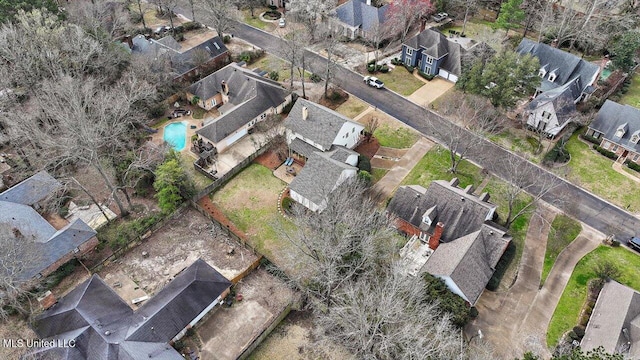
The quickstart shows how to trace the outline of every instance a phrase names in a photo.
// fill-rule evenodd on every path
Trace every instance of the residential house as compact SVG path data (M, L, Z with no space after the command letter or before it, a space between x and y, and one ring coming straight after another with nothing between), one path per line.
M209 39L189 49L183 50L178 42L170 34L158 40L147 38L143 35L138 35L132 39L131 50L134 55L143 56L152 60L157 60L164 59L168 61L176 79L190 81L199 76L217 70L226 65L231 61L231 56L219 35Z
M595 138L601 140L600 146L605 149L616 153L619 157L618 161L624 162L629 161L640 165L640 109L628 105L624 105L608 100L606 100L593 121L589 126L586 134Z
M470 61L476 56L478 51L488 51L495 52L484 43L479 43L468 41L468 39L460 38L450 39L440 32L433 29L426 29L415 36L404 41L402 45L401 61L408 66L411 66L428 75L438 76L455 83L461 75L464 61ZM462 44L466 44L467 48ZM458 42L461 39L465 40Z
M183 337L189 328L193 327L217 305L222 303L223 298L228 294L231 282L202 260L198 259L194 263L179 274L152 298L135 310L121 298L96 274L78 286L35 319L33 329L41 339L50 341L51 346L34 349L29 358L44 359L170 359L180 360L184 357L170 345ZM76 343L72 347L67 345L72 341Z
M37 210L41 210L43 202L60 190L61 184L46 172L42 171L1 193L0 194L0 226L1 236L10 236L15 238L15 243L30 242L28 254L22 254L29 257L24 260L28 263L19 274L19 279L25 280L50 274L63 264L75 257L80 257L93 249L98 243L95 231L81 220L77 219L61 227L56 228L43 217Z
M576 104L581 101L585 101L595 90L595 83L599 73L600 67L577 56L546 44L535 42L526 38L521 41L516 50L520 55L528 54L538 59L540 64L538 75L542 78L541 85L537 89L534 97L545 96L541 100L529 105L526 111L527 124L530 128L540 130L550 137L554 137L572 120L566 113L572 107L566 104L565 99L570 99Z
M361 37L366 39L370 39L375 36L379 36L378 33L384 24L386 19L386 15L390 7L389 3L379 8L371 5L371 0L349 0L344 3L335 9L335 17L330 20L329 26L337 32L341 35L353 40L357 37ZM389 31L384 31L384 36L390 36Z
M362 138L364 131L364 126L351 120L343 115L323 106L304 99L299 98L294 105L284 123L286 134L287 143L293 155L303 159L308 158L316 151L324 152L331 150L333 146L340 146L350 149L355 148Z
M187 99L191 102L195 99L200 107L206 110L217 108L220 114L217 118L205 119L204 126L196 131L197 135L205 141L211 143L219 153L248 134L250 129L254 127L258 121L264 120L269 114L279 114L287 104L291 102L292 95L278 83L260 76L255 73L232 63L190 86L187 92Z
M618 353L623 355L627 358L640 359L640 293L613 280L606 282L598 297L580 345L584 351L590 351L602 346L607 353L613 354Z
M316 212L322 211L327 205L327 198L332 191L349 179L354 178L357 174L358 153L343 147L335 147L332 151L322 152L316 151L311 154L307 160L305 166L289 185L291 198L304 206L310 210Z
M495 271L495 267L511 240L505 229L493 223L497 206L489 202L489 196L486 192L478 196L474 196L472 185L463 189L457 186L459 181L455 178L449 182L440 180L432 182L427 189L417 185L401 186L388 205L388 212L396 217L396 225L399 231L411 236L411 240L400 253L406 262L407 273L415 276L422 272L427 272L444 280L451 291L457 294L473 306L477 301Z

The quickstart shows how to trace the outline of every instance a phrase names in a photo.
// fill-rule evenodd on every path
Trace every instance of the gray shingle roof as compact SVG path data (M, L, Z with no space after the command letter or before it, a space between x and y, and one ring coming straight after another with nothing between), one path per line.
M587 91L587 87L593 83L600 69L597 65L584 60L574 55L542 43L538 43L525 38L521 42L516 50L520 55L530 54L538 59L542 68L549 72L555 71L557 76L554 82L549 82L547 77L542 81L541 90L546 91L556 87L562 86L572 81L576 81L574 99L577 99L582 93Z
M37 203L56 191L61 188L61 184L54 178L45 171L40 171L29 178L17 184L0 194L0 201L4 201L31 206Z
M308 158L315 152L321 150L298 138L294 138L289 145L289 148L299 154L304 156Z
M394 214L405 221L425 231L429 230L422 221L423 213L435 206L438 215L433 219L433 224L441 221L444 225L444 231L442 235L442 241L449 242L479 230L483 223L487 220L491 220L497 206L481 200L475 195L466 193L464 189L452 185L446 181L438 180L432 182L427 189L417 185L400 186L388 206L388 211Z
M319 206L323 203L330 192L343 181L343 172L346 170L357 171L357 168L331 158L334 152L314 152L308 159L304 167L294 179L289 186L292 191L294 191Z
M430 29L426 29L410 39L405 40L404 44L414 49L423 49L422 52L434 58L438 59L450 53L450 47L456 44L459 48L459 44L452 43L448 41L445 35L436 30Z
M219 142L270 108L275 108L285 102L289 92L278 83L258 76L252 72L244 69L234 64L230 64L189 87L189 92L205 100L210 98L222 90L221 85L223 80L227 83L229 90L229 101L219 109L224 113L216 119L207 120L204 127L195 132L213 142Z
M605 284L599 295L580 346L587 352L601 346L609 353L620 352L634 359L640 357L640 293L615 281L611 280ZM622 330L626 328L626 335ZM632 343L627 346L627 342Z
M202 260L198 260L180 274L155 296L135 312L97 275L93 275L90 279L78 286L52 307L37 317L33 326L35 332L41 339L76 339L76 347L71 349L50 348L34 350L35 358L45 358L52 355L57 359L182 359L181 355L167 343L171 339L229 287L231 283Z
M475 305L494 272L497 263L511 240L504 230L490 224L482 224L479 230L449 242L440 244L436 250L429 257L424 265L423 270L435 276L443 276L450 277L455 283L465 296L471 305Z
M292 132L312 141L320 145L323 151L329 150L342 127L346 123L352 124L359 129L363 129L363 126L352 121L343 115L323 106L301 98L298 98L284 123L284 127ZM304 121L302 117L303 107L307 107L308 117Z
M336 15L339 20L352 27L360 27L362 30L367 31L376 26L385 22L385 16L389 8L388 4L378 8L366 4L366 0L350 0L336 8Z
M208 61L229 52L221 38L217 36L207 40L202 43L183 52L180 51L180 46L171 35L166 36L159 40L147 39L143 35L139 35L133 38L133 44L132 53L139 54L148 57L157 58L163 56L168 56L171 61L171 65L174 71L180 75L184 74L195 68L194 54L201 52L208 55Z
M608 100L607 100L599 110L594 120L589 127L603 134L605 138L617 144L635 152L640 153L640 144L633 143L631 140L633 134L640 130L640 110L628 105L624 105ZM628 129L621 138L615 136L617 129L626 122Z
M572 117L571 115L575 113L576 109L574 101L574 97L571 90L571 84L567 84L567 85L544 92L539 95L529 103L528 110L534 110L551 102L553 104L558 120L558 128L563 128L565 125ZM552 131L552 129L547 129L547 131Z

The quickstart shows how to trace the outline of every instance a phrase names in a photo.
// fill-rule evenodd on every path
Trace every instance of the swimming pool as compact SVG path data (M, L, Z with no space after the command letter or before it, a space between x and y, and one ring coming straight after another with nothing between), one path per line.
M180 151L184 149L186 144L186 135L187 125L183 122L177 122L165 126L164 130L163 139L173 147L176 151Z

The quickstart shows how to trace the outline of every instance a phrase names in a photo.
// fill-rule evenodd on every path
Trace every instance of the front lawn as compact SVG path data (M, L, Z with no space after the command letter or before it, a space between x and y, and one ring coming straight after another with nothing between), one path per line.
M560 252L570 244L578 235L581 232L582 228L579 222L565 215L561 214L556 216L551 225L551 228L548 237L541 280L541 285L544 283Z
M587 255L578 262L568 282L551 319L547 333L547 345L551 347L555 346L563 334L569 330L579 322L579 313L586 299L588 281L596 277L594 270L595 265L602 261L609 261L617 267L622 275L615 280L640 292L640 257L636 254L630 251L625 248L619 247L614 248L606 246L600 246Z
M440 146L434 146L416 165L405 178L401 185L420 185L427 188L432 181L437 180L450 180L455 177L459 179L461 187L465 187L470 184L477 186L481 183L483 177L481 174L481 169L466 160L461 163L458 167L458 173L454 174L448 171L450 164L449 156L450 151Z
M418 79L417 79L402 66L396 66L395 69L386 73L371 74L384 82L384 86L402 95L406 96L410 95L424 85L424 83Z
M640 72L635 72L632 76L631 83L628 89L627 93L622 96L619 102L622 104L625 104L640 108Z
M270 72L274 71L278 72L278 82L288 82L291 78L291 68L289 63L281 59L271 55L265 55L259 59L259 60L252 64L252 69L258 68L265 71ZM299 81L299 73L297 69L294 69L294 81ZM305 74L305 79L309 82L311 73L307 71Z
M372 174L371 172L372 178L372 184L374 184L378 182L382 177L387 174L389 170L385 169L376 168L372 168Z
M350 95L347 101L339 106L335 111L351 119L355 118L358 115L365 111L369 106L368 104L362 101L356 97L352 95Z
M640 212L640 187L638 187L636 182L617 172L612 167L613 161L592 150L591 146L579 140L578 135L581 132L577 130L567 143L566 148L571 155L571 159L568 165L570 171L567 178L574 183L594 193L631 212Z
M374 135L378 140L380 145L386 147L401 149L409 148L415 144L419 138L419 134L409 128L403 127L392 127L386 124L383 124L375 130Z
M268 10L267 8L255 8L254 11L254 17L252 17L249 9L244 10L242 11L243 17L243 21L247 24L265 31L270 31L275 29L275 24L263 21L260 19L259 15L264 12Z

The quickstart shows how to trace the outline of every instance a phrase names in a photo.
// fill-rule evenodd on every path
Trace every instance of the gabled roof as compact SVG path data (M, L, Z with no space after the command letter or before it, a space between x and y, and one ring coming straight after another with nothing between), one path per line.
M429 257L424 265L423 270L435 276L442 276L451 278L463 294L467 301L474 306L493 274L497 263L511 240L504 230L494 225L484 223L479 230L449 242L440 244L436 250Z
M615 353L619 352L634 359L640 357L640 293L615 281L611 280L606 283L601 291L589 321L580 346L586 351L592 350L600 346L604 347L605 351L609 353Z
M352 125L360 132L365 128L363 126L350 120L350 119L326 107L301 98L298 98L284 123L284 127L292 132L312 141L322 146L322 150L326 150L330 149L340 131L345 123ZM305 121L302 115L304 106L307 108L308 117Z
M436 59L438 59L450 53L449 47L455 45L459 46L459 44L449 42L444 34L436 30L430 29L426 29L410 39L405 40L403 44L414 49L424 49L422 52Z
M640 109L628 105L624 105L608 100L607 99L598 112L594 120L588 127L604 134L604 137L613 142L635 152L640 153L640 142L637 144L631 141L633 134L640 130ZM621 138L615 136L617 129L626 122L628 129Z
M264 78L235 64L230 64L194 84L189 88L189 92L205 100L209 99L222 90L222 81L226 81L229 91L228 95L229 101L221 109L222 115L217 118L205 120L205 126L195 132L213 142L219 142L270 108L275 108L285 102L289 92L278 83Z
M516 50L521 55L529 54L539 59L540 66L549 72L555 71L557 76L554 82L549 82L547 75L543 80L541 86L543 92L566 84L572 81L576 81L578 96L573 99L577 99L583 92L587 92L587 87L593 84L600 69L597 65L584 60L574 55L542 43L538 43L528 39L524 38L519 45Z
M57 359L166 359L176 360L183 359L181 355L167 343L212 303L232 284L203 261L199 259L181 273L162 290L138 310L133 311L98 275L94 275L65 296L56 304L37 317L33 326L35 332L42 339L53 339L76 340L75 348L64 348L52 347L34 350L35 358L46 358L50 355Z
M549 133L557 134L569 121L572 117L571 115L575 113L576 109L571 89L571 83L563 86L544 92L539 95L529 103L528 110L533 111L549 103L552 103L558 120L558 130L554 133L553 133L554 129L547 129L548 134Z
M334 151L329 152L314 152L307 160L306 164L300 172L289 185L290 189L319 206L324 202L328 194L345 180L343 175L344 171L357 172L357 168L350 165L344 162L333 159Z
M349 0L335 9L337 18L346 24L352 27L360 27L362 30L367 31L385 22L385 15L389 8L388 4L378 8L366 4L366 0Z
M449 242L479 230L485 221L492 219L497 206L487 201L483 201L478 197L446 181L438 180L432 182L427 189L417 185L400 186L388 206L387 210L401 219L425 231L430 229L421 221L424 213L435 206L438 214L435 219L431 219L434 224L441 221L444 225L444 231L442 235L442 241Z
M23 205L32 206L56 191L61 188L61 184L54 178L45 171L40 171L27 179L0 193L0 200Z
M180 51L181 47L170 34L158 40L148 39L143 35L139 35L133 38L133 45L132 52L149 57L157 58L163 56L168 56L171 61L172 67L177 74L181 75L186 73L195 68L194 55L200 52L208 55L208 61L229 52L219 36L211 38L183 52Z

